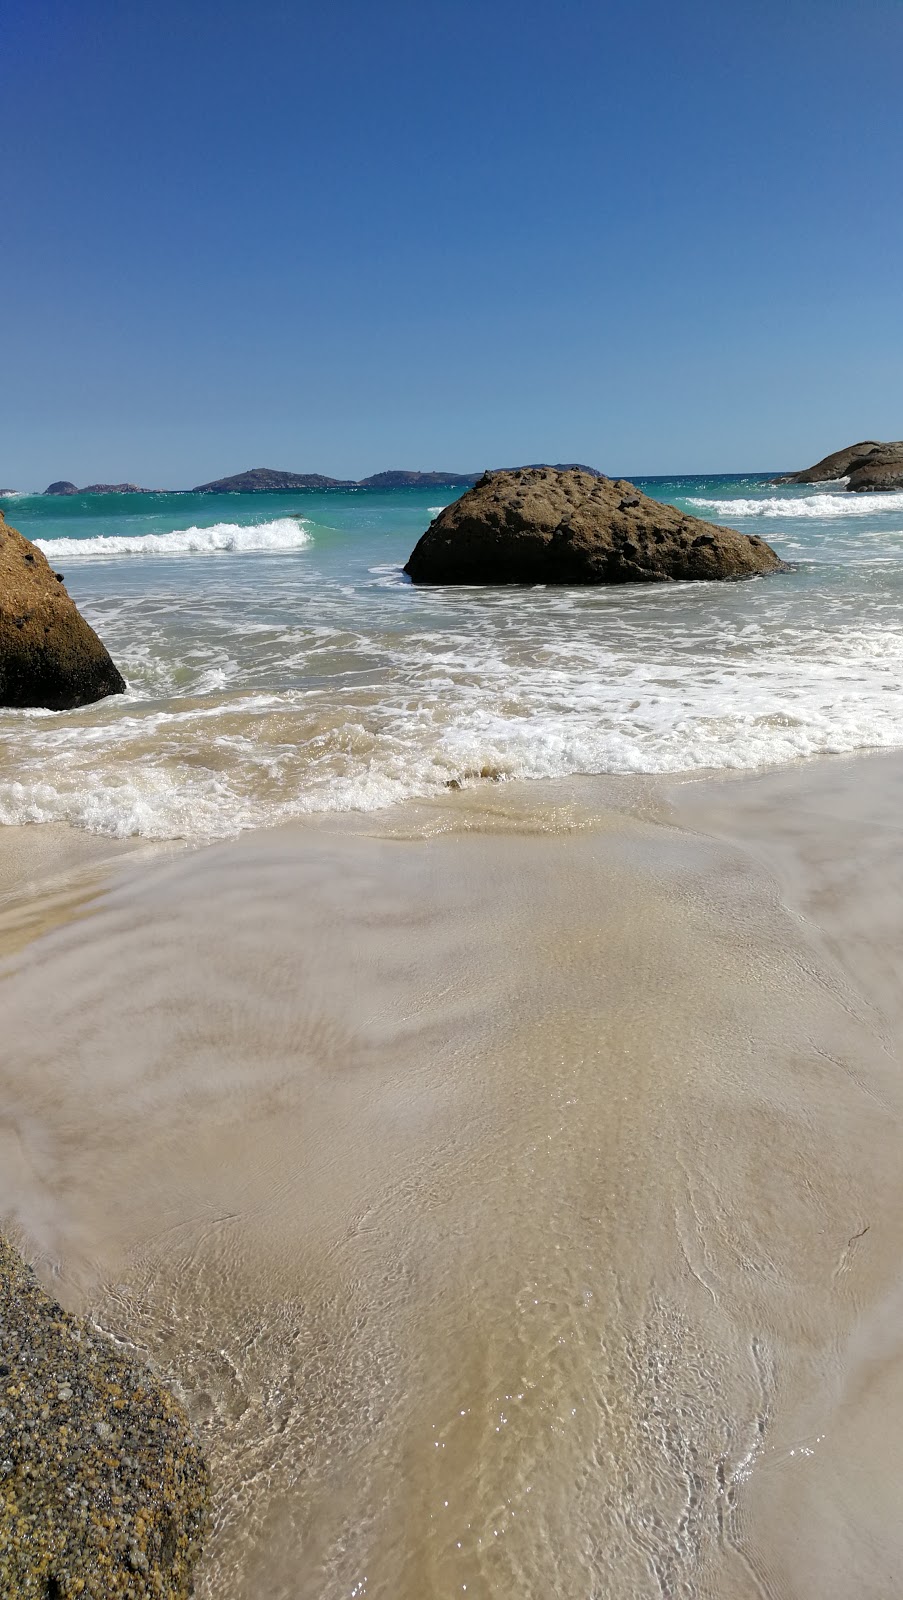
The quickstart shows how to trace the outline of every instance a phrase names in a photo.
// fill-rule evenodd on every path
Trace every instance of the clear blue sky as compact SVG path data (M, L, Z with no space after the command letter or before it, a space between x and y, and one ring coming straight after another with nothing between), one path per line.
M2 0L3 199L0 487L39 487L55 476L181 486L257 464L354 476L393 465L464 470L534 459L580 459L617 473L736 470L799 465L860 436L903 436L903 0L404 0L177 0Z

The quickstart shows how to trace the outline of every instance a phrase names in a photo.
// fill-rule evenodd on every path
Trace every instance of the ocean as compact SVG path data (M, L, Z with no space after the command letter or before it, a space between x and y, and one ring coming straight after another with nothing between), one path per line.
M401 570L419 534L458 490L337 491L258 495L29 496L6 498L6 518L45 551L128 680L128 694L70 713L0 712L0 823L61 822L110 836L209 841L312 812L370 811L457 785L570 775L755 770L821 754L903 745L903 493L852 496L842 486L774 487L761 475L636 480L646 492L700 516L764 536L792 566L784 575L740 583L593 589L415 590Z

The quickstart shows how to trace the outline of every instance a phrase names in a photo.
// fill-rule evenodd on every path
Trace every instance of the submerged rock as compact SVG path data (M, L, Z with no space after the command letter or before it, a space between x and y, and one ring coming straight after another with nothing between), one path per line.
M115 1600L188 1600L206 1516L209 1485L207 1470L182 1408L151 1374L87 1322L65 1312L43 1291L30 1268L0 1235L0 1594L22 1600Z
M72 708L125 690L126 684L102 643L67 594L60 574L54 573L42 552L7 523L0 511L0 705L11 707L42 707L55 710Z
M578 469L521 469L485 474L474 488L443 510L417 544L404 570L416 584L615 584L693 579L725 579L777 571L785 565L764 540L702 521L647 497L626 480L608 480Z
M773 480L781 484L811 484L848 478L848 489L855 491L903 488L903 441L887 442L868 440L846 447L827 456L811 467Z

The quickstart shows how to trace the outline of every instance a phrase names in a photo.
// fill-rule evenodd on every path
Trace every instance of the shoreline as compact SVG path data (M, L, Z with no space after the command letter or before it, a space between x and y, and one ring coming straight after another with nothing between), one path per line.
M65 839L36 846L28 870L45 906L7 905L19 937L4 967L12 1052L0 1072L0 1211L65 1306L90 1313L162 1370L188 1405L213 1464L216 1529L198 1581L198 1600L337 1600L368 1572L368 1596L521 1593L526 1576L564 1594L602 1581L606 1593L833 1596L886 1593L899 1559L894 1418L903 1390L896 1340L900 1132L899 869L894 856L903 756L884 753L714 779L575 779L474 789L390 813L313 818L196 850L115 848L105 839L53 861Z

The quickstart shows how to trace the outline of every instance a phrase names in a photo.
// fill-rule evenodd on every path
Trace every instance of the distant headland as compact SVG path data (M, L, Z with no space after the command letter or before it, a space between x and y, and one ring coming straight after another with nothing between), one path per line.
M57 480L47 487L44 494L59 496L115 494L200 493L274 493L297 490L358 489L393 489L405 487L471 487L481 478L482 472L463 473L399 469L383 471L360 480L342 480L316 473L299 473L259 467L182 490L149 489L130 482L112 484L98 483L80 487L68 480ZM553 467L557 470L581 470L597 477L605 476L595 469L574 463L534 463L535 467Z

